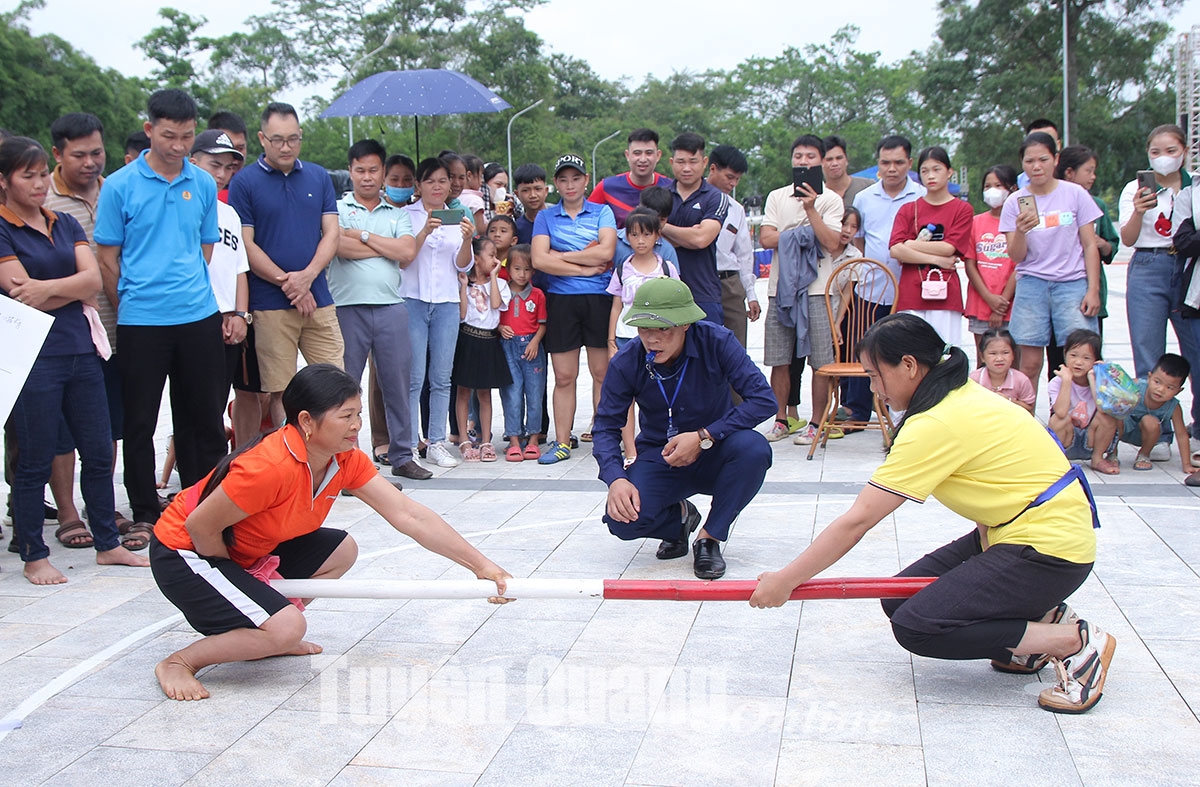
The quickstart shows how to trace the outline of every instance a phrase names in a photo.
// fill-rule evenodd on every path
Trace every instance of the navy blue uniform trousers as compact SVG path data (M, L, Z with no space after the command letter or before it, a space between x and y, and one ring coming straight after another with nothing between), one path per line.
M640 447L637 461L627 469L627 476L638 490L641 502L640 517L629 524L615 520L606 514L603 519L612 534L623 540L646 538L678 540L681 532L680 502L697 493L713 497L710 512L704 527L710 536L724 542L734 520L759 491L773 458L772 450L763 435L753 430L736 431L706 451L691 465L680 467L668 466L660 453L661 447Z

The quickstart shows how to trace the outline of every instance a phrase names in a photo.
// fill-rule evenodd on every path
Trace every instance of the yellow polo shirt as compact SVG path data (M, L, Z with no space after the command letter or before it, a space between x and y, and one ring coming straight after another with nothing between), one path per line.
M1043 505L1031 510L1003 528L995 526L1012 518L1070 469L1069 461L1043 426L1024 409L968 381L932 408L907 420L885 461L871 478L870 484L921 503L931 495L960 516L988 526L988 543L1029 545L1041 553L1077 563L1090 563L1095 561L1095 539L1089 505L1080 484L1072 483Z

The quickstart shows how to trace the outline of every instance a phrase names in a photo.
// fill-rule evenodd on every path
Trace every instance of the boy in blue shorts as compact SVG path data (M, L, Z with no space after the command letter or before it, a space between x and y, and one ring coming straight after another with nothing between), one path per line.
M1131 444L1139 448L1133 467L1137 471L1147 471L1152 469L1149 451L1158 441L1166 421L1170 419L1175 435L1187 435L1183 413L1176 398L1190 374L1190 364L1178 354L1166 353L1159 358L1147 378L1138 381L1141 394L1138 404L1121 421L1103 412L1097 413L1095 439L1102 444L1119 433L1120 442ZM1179 440L1182 471L1190 478L1196 470L1191 463L1188 440ZM1119 469L1114 454L1113 463ZM1200 476L1195 483L1200 484Z

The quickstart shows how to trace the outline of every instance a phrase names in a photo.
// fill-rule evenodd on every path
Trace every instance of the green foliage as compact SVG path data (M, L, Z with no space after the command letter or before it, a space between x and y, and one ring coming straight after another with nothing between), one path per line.
M113 69L102 69L89 57L55 35L32 36L26 25L28 13L42 5L41 0L21 3L15 10L0 16L0 125L13 133L38 139L50 150L49 127L57 117L70 112L85 111L98 116L106 128L107 172L123 166L123 142L128 134L141 128L147 94L145 85L139 80L129 79Z
M961 133L957 164L965 164L977 175L993 164L1006 163L1019 167L1017 156L1024 125L1038 117L1062 120L1062 0L941 0L937 43L922 59L925 70L919 87L929 105L939 108L947 124ZM1145 164L1145 136L1151 128L1174 117L1174 94L1161 88L1170 83L1172 57L1164 44L1170 29L1161 15L1179 7L1181 0L1066 0L1069 20L1071 142L1090 145L1099 155L1097 194L1113 194ZM972 193L979 194L979 183L972 182Z
M972 194L978 194L978 176L990 164L1015 162L1023 124L1038 116L1057 117L1061 110L1061 3L1067 2L1071 37L1072 138L1095 147L1100 159L1097 193L1110 198L1143 162L1145 133L1175 115L1165 14L1178 8L1182 0L940 0L937 44L892 64L858 46L859 29L843 26L827 42L786 49L776 57L752 57L728 70L648 75L637 88L603 79L582 59L548 51L539 36L525 27L523 13L543 0L275 0L272 13L247 19L244 29L216 39L201 35L206 18L167 7L160 10L161 21L138 45L155 64L152 80L145 83L103 69L53 35L32 37L22 21L43 0L29 0L6 15L0 45L0 125L44 136L51 120L63 112L84 109L98 113L109 129L110 161L117 162L123 136L138 126L149 86L177 85L194 93L204 116L221 109L237 112L253 127L263 105L284 90L339 79L334 95L316 95L304 104L304 158L342 169L347 145L347 120L315 118L346 86L375 72L447 67L469 74L510 102L512 111L419 119L421 156L449 148L476 153L488 161L506 161L506 132L513 113L543 98L544 103L517 119L512 126L513 164L535 161L547 167L565 151L590 159L597 142L618 131L595 151L597 178L625 171L625 135L636 126L655 128L664 144L663 172L669 173L666 145L684 130L699 133L711 144L733 144L745 152L751 165L738 194L759 196L787 181L789 145L800 132L846 137L853 171L871 166L874 143L889 132L907 135L917 148L936 143L950 148L960 170L967 168ZM354 138L376 137L392 152L417 153L413 119L409 117L355 118Z

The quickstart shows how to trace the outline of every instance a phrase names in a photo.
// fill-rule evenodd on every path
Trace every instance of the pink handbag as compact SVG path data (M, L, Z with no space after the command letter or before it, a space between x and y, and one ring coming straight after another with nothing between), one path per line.
M921 286L921 295L923 300L946 300L948 297L948 281L942 269L931 266L922 281ZM937 279L932 278L936 272Z

